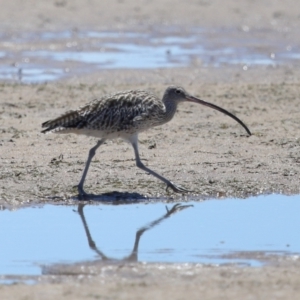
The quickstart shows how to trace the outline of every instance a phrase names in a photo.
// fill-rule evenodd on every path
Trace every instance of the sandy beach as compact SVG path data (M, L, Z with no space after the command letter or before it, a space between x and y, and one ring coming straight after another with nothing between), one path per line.
M180 105L174 119L163 126L150 129L139 136L141 157L146 165L192 191L188 199L224 198L231 197L241 198L268 193L300 194L299 177L300 73L299 62L283 65L255 65L243 70L242 65L230 65L219 68L204 66L196 62L186 67L150 69L107 69L64 78L58 81L31 85L20 82L1 82L0 121L0 208L5 209L20 209L24 206L51 203L67 204L76 201L77 192L76 188L90 148L95 144L95 139L82 136L66 135L45 135L40 132L42 123L71 109L75 109L96 97L121 90L140 89L150 90L161 97L167 85L181 85L193 95L227 109L245 122L252 132L251 138L234 120L210 109L187 103ZM28 32L52 32L90 30L102 31L147 32L173 27L184 36L192 28L204 28L208 30L233 30L238 35L247 32L250 38L261 37L274 42L277 38L299 50L300 7L297 1L238 1L204 0L187 2L163 0L159 1L83 1L29 1L13 0L2 3L0 14L0 31L3 50L26 46L14 44L13 37ZM145 264L141 263L116 265L101 264L76 266L71 270L40 276L36 285L0 285L0 296L4 299L184 299L298 299L300 294L300 278L299 257L274 257L264 267L254 268L231 265L213 266L190 264ZM167 199L172 202L186 199L181 194L166 193L164 185L136 168L131 146L119 140L109 141L99 149L90 169L86 183L87 191L98 195L115 191L122 195L130 193L143 197ZM31 47L41 47L41 41L33 40ZM61 41L53 45L59 48Z

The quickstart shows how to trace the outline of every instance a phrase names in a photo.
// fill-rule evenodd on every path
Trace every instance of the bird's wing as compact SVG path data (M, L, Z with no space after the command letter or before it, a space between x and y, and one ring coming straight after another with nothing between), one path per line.
M121 92L110 97L106 97L103 101L99 101L91 104L91 109L85 108L83 113L86 114L86 121L89 126L93 126L93 125L102 130L114 130L118 131L138 128L141 124L154 117L157 112L163 108L158 105L163 106L162 102L153 95L144 91L134 90L136 91Z

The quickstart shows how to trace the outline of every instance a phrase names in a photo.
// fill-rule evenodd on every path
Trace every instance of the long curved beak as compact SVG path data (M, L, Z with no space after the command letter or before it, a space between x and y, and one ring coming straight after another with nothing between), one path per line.
M251 136L251 133L247 126L238 118L231 113L224 109L218 106L211 103L205 101L192 96L187 96L186 99L186 101L192 102L204 105L205 106L212 108L221 112L227 115L232 118L236 121L242 126L243 126L247 133Z

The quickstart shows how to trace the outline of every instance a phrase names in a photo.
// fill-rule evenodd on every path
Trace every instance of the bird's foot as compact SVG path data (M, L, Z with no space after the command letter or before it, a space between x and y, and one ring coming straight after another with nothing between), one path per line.
M191 192L191 191L184 188L178 185L177 185L170 181L167 185L167 186L166 190L167 192L170 187L174 192L179 193L186 193Z
M94 196L94 195L86 193L83 188L84 187L78 186L78 199L81 200L88 200L92 197Z

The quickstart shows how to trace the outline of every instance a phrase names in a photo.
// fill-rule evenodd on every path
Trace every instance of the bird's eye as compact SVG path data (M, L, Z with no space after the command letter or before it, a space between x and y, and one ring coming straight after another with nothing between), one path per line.
M176 92L178 94L182 93L181 92L181 91L177 89Z

